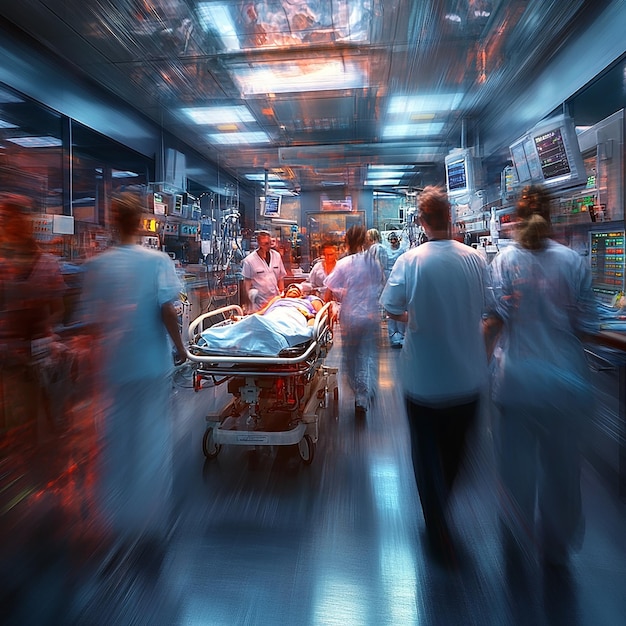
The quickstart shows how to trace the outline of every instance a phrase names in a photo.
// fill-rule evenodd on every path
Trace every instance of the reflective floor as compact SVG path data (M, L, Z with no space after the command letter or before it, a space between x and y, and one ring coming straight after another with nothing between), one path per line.
M623 624L626 614L626 507L587 465L583 474L587 534L581 551L573 557L569 571L545 572L537 562L523 563L512 571L505 567L500 550L488 410L484 412L452 512L460 554L457 567L449 569L431 561L422 542L423 523L411 468L405 412L396 382L399 352L383 342L380 353L381 371L377 398L365 420L354 420L354 398L342 383L337 416L330 409L320 412L320 437L312 464L306 467L291 448L260 448L224 447L216 460L205 461L201 446L206 412L223 401L224 390L207 389L195 394L180 376L174 389L176 410L176 520L158 578L134 575L128 563L101 566L97 573L83 566L68 578L58 555L33 570L28 585L11 596L12 607L3 623L27 624L270 625L324 626L554 624L595 626ZM341 347L337 340L326 365L340 365Z

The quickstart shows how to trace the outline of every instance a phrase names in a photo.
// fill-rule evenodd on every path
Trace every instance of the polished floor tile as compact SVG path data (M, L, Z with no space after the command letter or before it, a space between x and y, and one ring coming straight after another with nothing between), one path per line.
M130 576L121 569L104 584L85 578L72 586L72 597L59 607L54 621L31 620L27 608L13 611L27 623L186 625L193 626L328 626L371 626L555 624L586 626L611 626L624 623L626 566L626 506L586 464L583 479L587 528L585 542L567 572L546 572L534 561L509 564L503 559L497 528L497 504L488 411L485 407L451 511L460 556L454 568L445 568L431 560L423 544L423 523L411 467L405 411L396 381L399 353L383 343L380 350L380 378L376 399L365 419L354 419L354 399L342 378L337 415L326 409L320 411L320 436L313 463L306 467L292 448L225 446L215 460L205 460L201 449L205 414L225 401L225 387L194 392L180 375L174 388L176 445L175 464L175 499L176 521L160 576L156 582ZM54 576L32 578L31 599L44 591L55 594ZM341 347L339 339L327 359L327 365L341 365Z

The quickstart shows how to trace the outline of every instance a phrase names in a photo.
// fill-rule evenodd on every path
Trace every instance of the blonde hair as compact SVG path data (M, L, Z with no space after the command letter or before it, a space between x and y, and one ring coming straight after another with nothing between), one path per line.
M373 242L377 243L381 243L381 236L379 231L375 228L371 228L367 230L366 234L369 239Z

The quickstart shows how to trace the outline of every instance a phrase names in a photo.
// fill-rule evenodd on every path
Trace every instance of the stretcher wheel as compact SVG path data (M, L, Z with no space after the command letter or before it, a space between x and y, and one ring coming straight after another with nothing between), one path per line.
M314 459L315 451L315 444L309 434L305 434L297 445L299 454L302 460L305 465L310 465Z
M206 458L211 459L216 458L222 449L222 445L215 443L213 435L213 428L207 428L204 434L203 439L202 446L203 452Z

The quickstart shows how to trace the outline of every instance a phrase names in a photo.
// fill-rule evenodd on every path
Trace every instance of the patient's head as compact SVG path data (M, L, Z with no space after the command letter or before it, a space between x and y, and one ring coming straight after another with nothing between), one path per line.
M299 284L293 283L288 285L284 293L284 297L301 298L303 295L302 287Z

